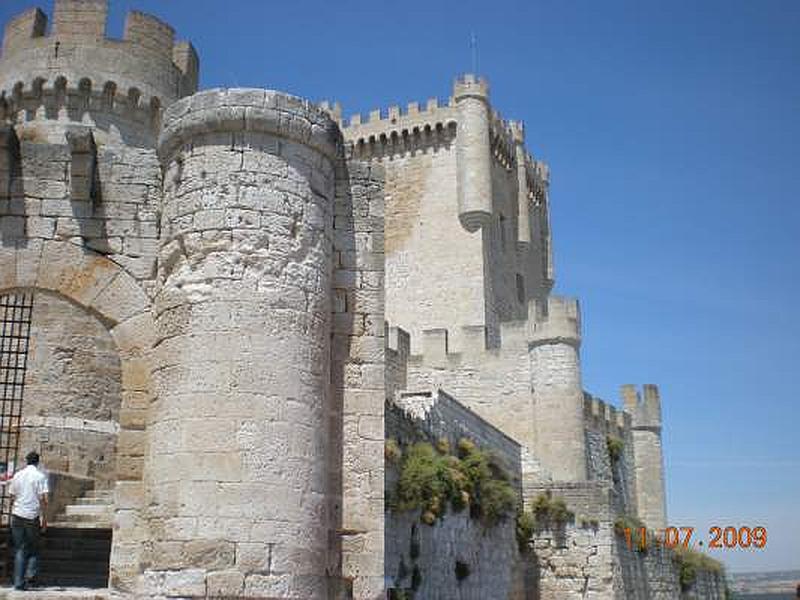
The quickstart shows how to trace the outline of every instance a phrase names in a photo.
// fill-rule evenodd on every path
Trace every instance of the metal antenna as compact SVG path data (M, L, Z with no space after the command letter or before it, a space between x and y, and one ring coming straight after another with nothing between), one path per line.
M472 73L477 76L478 72L477 70L478 66L477 45L477 37L474 31L471 34L470 47L471 45L472 67Z

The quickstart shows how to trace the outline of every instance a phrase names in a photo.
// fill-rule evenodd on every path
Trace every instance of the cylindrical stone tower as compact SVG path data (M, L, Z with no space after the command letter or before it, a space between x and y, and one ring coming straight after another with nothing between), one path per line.
M325 112L305 101L269 90L209 90L176 103L166 113L158 150L165 172L161 249L156 306L157 345L154 376L158 401L153 405L148 463L152 552L142 583L142 595L203 593L223 597L327 598L327 569L339 559L328 552L329 519L327 457L334 162L341 148L338 128Z
M528 320L534 325L529 341L529 354L531 373L531 384L534 401L536 436L535 444L537 456L557 481L582 481L586 479L586 453L583 393L579 352L581 340L580 314L577 299L548 296L546 303L533 300L529 305L531 314Z
M488 96L488 84L483 80L468 74L454 83L454 99L458 113L456 142L457 180L457 191L459 218L462 225L468 232L474 232L491 221L493 209L491 170L491 149L489 129L490 110Z

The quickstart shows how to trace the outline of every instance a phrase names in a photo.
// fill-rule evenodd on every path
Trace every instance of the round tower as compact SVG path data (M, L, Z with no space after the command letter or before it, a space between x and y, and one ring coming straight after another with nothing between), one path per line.
M486 81L468 74L455 81L453 96L458 115L456 141L457 191L459 218L462 225L468 232L475 232L491 221L493 209L491 170L491 163L489 89Z
M122 40L108 39L106 35L107 0L55 0L52 23L49 29L47 16L37 8L28 10L10 21L5 28L0 65L0 119L16 124L18 132L31 129L29 136L46 141L63 143L63 125L87 124L94 128L99 141L106 139L119 140L132 145L154 147L162 109L181 97L193 93L197 88L198 60L194 49L187 42L175 43L173 28L154 17L140 12L130 12L127 16Z
M536 438L535 442L537 456L557 481L582 481L586 479L586 453L583 393L580 360L581 328L578 302L574 299L549 296L543 301L534 300L529 304L530 314L529 321L534 325L529 341L529 356L531 371L531 385L534 402Z
M158 152L165 172L162 234L156 305L157 350L154 358L158 400L153 405L148 463L150 520L153 547L145 594L187 594L186 581L213 596L327 598L327 576L339 559L328 550L327 459L334 165L341 148L339 128L324 111L305 101L276 92L252 89L208 90L176 103L166 111Z

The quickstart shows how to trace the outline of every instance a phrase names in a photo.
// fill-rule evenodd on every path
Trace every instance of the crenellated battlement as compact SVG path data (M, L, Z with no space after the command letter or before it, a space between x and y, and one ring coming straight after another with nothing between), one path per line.
M642 429L653 430L660 433L662 425L661 406L660 394L657 386L652 384L643 384L641 395L636 386L631 384L621 385L620 393L625 409L632 417L632 425L634 429Z
M365 120L360 113L353 115L346 121L341 118L341 107L331 109L330 105L324 104L323 108L329 111L333 118L338 118L343 134L352 147L353 157L363 160L373 160L431 147L448 146L456 136L457 113L451 103L441 103L437 98L432 98L422 107L416 102L409 103L404 111L398 106L371 111Z
M484 324L459 327L456 346L451 331L445 328L431 328L422 330L422 353L410 355L410 335L401 328L391 327L387 328L387 348L395 352L404 352L411 360L427 364L443 366L462 357L479 357L486 354L498 355L507 351L517 355L520 350L525 351L531 346L552 343L564 343L575 346L580 344L580 311L577 299L551 296L544 302L529 300L529 319L504 322L500 324L500 345L490 345L487 336L487 328Z
M537 160L531 155L526 153L524 164L528 193L528 199L536 206L543 206L546 202L546 196L549 185L549 168L546 163Z
M629 413L587 393L584 393L584 420L587 429L599 432L606 435L610 435L621 439L625 439L627 432L632 428L632 418Z
M0 120L20 125L34 121L64 119L75 122L94 125L102 129L108 129L109 121L113 121L118 126L122 122L141 127L148 131L154 139L159 127L162 109L161 100L154 96L146 96L136 87L122 88L116 81L108 80L94 81L87 77L71 81L62 75L50 81L40 77L28 82L18 81L9 92L0 92Z
M575 346L579 346L581 342L581 317L578 299L558 296L548 296L543 302L535 298L529 302L529 321L532 325L531 344L564 343Z
M48 33L48 17L39 9L28 10L10 21L5 28L2 59L0 63L0 90L8 99L20 85L35 95L39 89L48 88L38 82L49 82L56 91L56 82L63 79L76 85L84 81L92 82L94 88L103 90L108 82L113 82L115 89L127 94L130 89L136 89L136 106L142 98L147 105L155 97L159 108L196 91L199 65L196 52L188 42L175 42L174 28L156 17L137 11L128 14L125 22L123 39L119 40L106 37L107 0L55 0L52 27Z
M455 79L453 90L453 95L445 101L433 96L424 104L412 102L403 107L396 105L385 108L377 108L364 115L357 113L347 118L342 118L342 107L337 103L323 102L319 105L338 122L345 138L353 147L353 157L365 160L380 159L424 148L449 145L456 136L459 119L458 100L465 98L480 98L488 104L488 83L484 80L468 74ZM505 120L498 111L491 109L489 113L489 131L492 157L506 170L510 170L516 166L515 141L523 130L521 123Z

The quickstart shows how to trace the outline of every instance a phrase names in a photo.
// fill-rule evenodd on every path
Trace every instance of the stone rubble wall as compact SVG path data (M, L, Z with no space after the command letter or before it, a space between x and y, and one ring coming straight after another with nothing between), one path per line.
M585 393L584 398L584 410L588 479L609 482L613 487L614 494L613 499L615 513L636 516L638 511L636 499L636 458L630 414ZM609 437L622 442L622 454L618 460L612 462L608 447Z
M582 600L587 598L625 600L720 600L724 598L724 582L720 576L710 572L700 572L694 584L686 592L681 589L678 567L671 550L651 547L645 552L629 549L623 537L616 533L611 522L602 520L595 526L571 524L561 528L536 532L532 546L532 557L536 564L531 575L535 598L547 599Z
M421 440L436 441L440 439L448 439L451 448L456 448L460 438L468 438L480 448L490 450L492 454L507 471L512 480L521 485L521 446L501 430L493 426L447 393L440 389L400 392L393 402L391 410L387 412L387 438L395 437L399 442L406 443Z
M449 513L432 526L421 523L418 510L400 514L390 513L387 519L386 576L392 587L399 590L412 590L412 580L417 569L420 584L415 593L415 598L446 598L450 600L471 600L522 598L518 591L522 586L517 565L519 558L513 517L489 529L469 517L468 511L456 514ZM456 573L456 562L464 563L469 570L469 575L460 580Z

